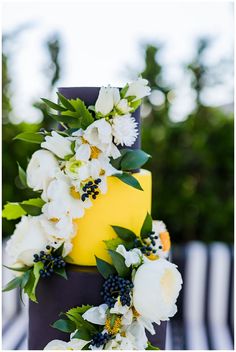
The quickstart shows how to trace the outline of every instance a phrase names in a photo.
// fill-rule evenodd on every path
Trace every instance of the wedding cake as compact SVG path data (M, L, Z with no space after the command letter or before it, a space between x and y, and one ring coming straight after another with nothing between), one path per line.
M38 143L41 148L33 154L29 162L26 172L19 166L20 181L34 190L37 197L18 203L7 203L2 214L8 219L22 218L7 244L7 251L12 260L11 268L17 275L5 288L4 292L19 286L29 297L29 350L47 349L51 350L64 349L111 349L124 350L165 349L166 321L177 312L176 301L183 281L175 265L169 262L170 236L163 221L153 221L151 217L151 172L142 168L150 156L141 149L141 132L140 109L142 98L150 94L148 82L141 77L121 89L110 87L99 87L58 88L58 103L43 99L50 109L48 115L58 121L59 129L50 131L42 130L35 133L21 133L16 139Z

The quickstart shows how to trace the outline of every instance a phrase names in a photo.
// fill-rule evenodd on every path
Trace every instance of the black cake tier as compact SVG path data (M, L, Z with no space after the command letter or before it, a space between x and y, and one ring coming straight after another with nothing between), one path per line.
M91 267L77 266L73 265L68 267L68 281L56 275L49 279L40 280L37 290L38 305L30 301L29 306L29 327L28 346L30 350L41 350L45 347L47 343L54 339L68 340L68 335L53 328L50 325L59 318L59 313L64 312L73 307L80 306L84 304L97 305L102 303L100 292L104 280L95 267ZM166 323L165 321L159 326L155 325L156 335L152 336L148 335L149 339L154 346L157 346L161 349L165 349Z
M94 105L97 99L99 93L100 87L59 87L58 90L60 93L68 99L74 99L79 98L85 102L86 106L93 105ZM141 136L140 129L141 131L140 114L140 108L138 108L132 115L135 119L138 124L137 128L138 128L139 133L137 138L135 142L130 148L133 149L140 149L141 145Z

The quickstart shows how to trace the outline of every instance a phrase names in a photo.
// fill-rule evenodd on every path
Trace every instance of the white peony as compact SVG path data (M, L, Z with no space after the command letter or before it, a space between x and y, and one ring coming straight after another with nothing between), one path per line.
M43 142L41 143L41 147L47 149L53 153L60 158L63 159L67 156L72 154L71 143L71 142L68 137L64 137L54 131L52 131L51 136L46 136L45 138L45 142Z
M109 114L113 109L115 104L120 100L120 96L119 91L117 88L113 88L109 86L107 87L101 87L97 100L95 104L95 111L98 113L100 113L105 116Z
M105 118L101 118L103 119L97 120L90 125L88 127L85 131L83 136L85 140L89 142L92 146L95 146L105 153L106 156L111 156L114 158L120 157L120 153L117 147L113 144L112 139L112 128L109 122L106 121Z
M151 90L149 86L148 87L148 82L147 80L140 77L137 80L129 84L128 90L127 91L125 95L125 97L135 96L136 98L132 101L135 101L141 99L146 96L150 95Z
M112 133L114 137L114 141L116 145L120 145L131 146L133 145L138 135L137 123L133 117L129 114L122 116L117 116L112 119Z
M148 261L139 267L134 277L133 303L135 308L140 315L158 324L163 320L168 320L168 318L174 316L177 311L176 302L182 283L182 279L181 275L177 269L176 265L173 264L164 259L160 259L153 261Z
M34 260L33 255L40 252L41 250L45 250L46 245L48 244L48 240L47 235L44 229L41 224L41 216L23 216L20 222L16 226L15 230L13 234L7 243L6 250L9 256L11 256L14 261L22 264L28 266L32 266L34 262L32 261Z
M132 265L137 265L141 264L143 255L142 255L141 251L137 248L127 251L124 245L118 245L118 246L115 251L122 255L125 259L125 264L128 268L129 267Z
M106 304L101 304L100 306L89 308L82 316L84 319L92 323L100 325L105 325L106 319L106 314L108 307Z
M74 338L76 339L73 339L68 342L67 342L60 340L53 340L48 343L45 347L44 350L82 350L88 342L88 341L83 340L79 339Z
M34 190L34 191L38 191L43 190L42 198L45 200L45 193L50 182L55 178L57 173L61 171L57 160L52 153L46 150L37 150L32 156L26 170L27 182L28 186Z

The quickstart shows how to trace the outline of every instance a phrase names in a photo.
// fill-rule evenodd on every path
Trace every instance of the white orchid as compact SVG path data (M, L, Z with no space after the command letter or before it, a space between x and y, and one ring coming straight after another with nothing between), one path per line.
M101 304L100 306L89 308L82 316L84 319L92 323L100 325L104 325L106 321L106 314L108 307L106 304Z
M109 114L113 109L117 102L118 103L120 99L119 89L108 86L109 87L101 87L97 100L95 104L95 111L98 113L100 113L105 116Z
M132 146L137 138L138 134L137 124L138 126L138 124L133 117L129 114L121 116L116 116L111 120L112 122L112 133L114 137L114 141L116 145L127 146Z
M20 221L16 226L15 230L13 234L7 242L6 251L11 258L16 262L21 263L27 266L31 266L35 263L33 261L34 259L33 254L41 252L39 251L44 250L48 242L47 234L41 224L41 216L23 216Z
M56 176L58 172L60 172L59 164L55 156L50 152L46 150L37 150L32 156L26 170L27 182L28 186L34 190L34 191L38 191L43 190L41 197L45 200L45 193L49 184Z
M147 80L140 77L135 81L133 82L128 85L128 89L125 95L125 97L129 97L133 96L136 98L132 101L135 101L141 99L146 96L150 95L151 90L149 86L148 87L148 82Z
M71 143L69 137L64 137L54 131L52 131L51 136L46 136L45 138L45 142L43 142L41 143L41 147L46 149L50 151L60 158L63 159L67 156L72 154Z
M150 320L160 325L160 321L167 320L177 312L176 301L181 289L182 281L181 275L177 269L177 266L164 259L159 259L154 261L149 261L140 266L137 271L134 278L133 300L134 306L138 313L145 318Z
M97 120L90 125L88 127L85 131L83 137L84 139L90 143L90 145L97 147L99 150L103 151L106 156L110 156L114 158L114 159L119 157L120 153L117 147L113 144L112 139L112 128L109 122L104 119L106 118L101 118L103 119Z
M142 256L142 252L137 248L132 249L128 251L126 249L124 246L125 245L118 245L118 246L115 251L122 255L125 259L125 264L128 268L129 267L132 265L136 266L140 264L141 264L143 255Z

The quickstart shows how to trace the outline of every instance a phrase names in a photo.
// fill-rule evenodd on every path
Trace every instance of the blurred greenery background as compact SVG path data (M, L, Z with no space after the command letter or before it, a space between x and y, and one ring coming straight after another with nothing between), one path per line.
M196 46L196 54L192 61L182 68L187 75L191 74L191 85L195 95L195 109L182 122L172 122L169 113L174 89L165 82L165 67L159 58L163 50L162 46L145 43L141 52L145 65L142 76L148 79L153 92L152 96L145 101L143 105L142 149L151 154L152 158L146 166L153 174L153 203L152 214L154 219L161 219L166 222L175 242L184 242L192 240L201 240L206 242L218 240L229 242L233 242L233 109L205 106L201 100L202 93L209 84L215 85L219 77L217 68L208 67L204 61L204 55L210 46L210 42L207 38L199 40ZM31 104L40 111L42 118L41 124L12 123L11 117L14 92L11 87L15 77L10 75L9 67L13 53L9 49L8 43L16 40L20 33L18 29L14 35L3 36L2 77L3 126L2 130L3 150L3 205L8 201L16 201L27 199L31 195L29 190L22 189L17 174L17 160L24 169L31 155L38 147L37 145L13 140L14 136L22 131L37 130L42 127L49 128L56 127L45 116L45 107L38 100ZM47 97L51 98L52 91L56 86L61 74L62 67L60 59L63 53L60 36L56 33L45 42L47 54L47 61L42 69L48 82L48 92ZM3 236L9 236L14 229L14 221L8 222L3 219ZM232 69L232 62L224 63L223 72Z

